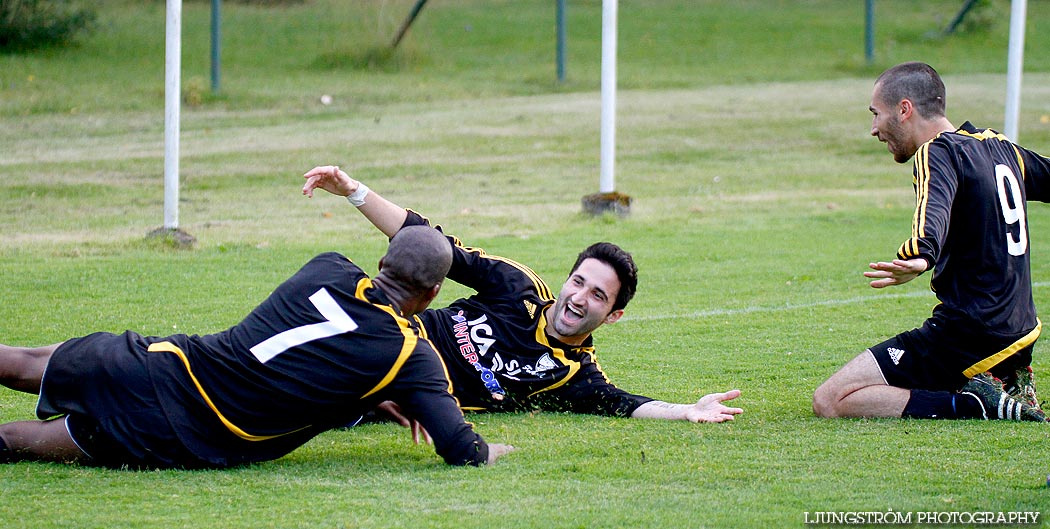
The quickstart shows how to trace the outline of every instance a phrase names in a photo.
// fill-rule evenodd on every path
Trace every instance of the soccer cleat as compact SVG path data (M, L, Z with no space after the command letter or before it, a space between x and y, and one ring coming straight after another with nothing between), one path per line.
M960 394L973 397L981 404L984 419L1015 420L1046 422L1046 416L1040 409L1019 401L1012 397L1003 390L1001 381L987 374L978 374L971 379L959 390Z
M1004 389L1011 397L1020 402L1036 408L1040 408L1034 381L1034 374L1031 366L1026 366L1016 370L1012 380L1006 386Z

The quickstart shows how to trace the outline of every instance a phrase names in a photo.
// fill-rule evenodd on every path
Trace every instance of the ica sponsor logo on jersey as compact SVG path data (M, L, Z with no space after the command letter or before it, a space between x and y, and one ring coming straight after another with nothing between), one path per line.
M477 319L468 321L461 310L456 314L452 315L454 334L461 356L477 370L486 389L492 393L505 394L505 390L501 387L492 370L479 361L488 354L489 349L495 341L491 326L487 324L487 315L483 315Z

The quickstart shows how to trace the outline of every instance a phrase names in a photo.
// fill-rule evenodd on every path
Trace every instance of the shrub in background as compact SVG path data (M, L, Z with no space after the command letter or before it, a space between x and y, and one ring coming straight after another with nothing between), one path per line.
M64 0L0 0L0 52L25 51L68 43L79 33L90 29L95 19L95 12Z

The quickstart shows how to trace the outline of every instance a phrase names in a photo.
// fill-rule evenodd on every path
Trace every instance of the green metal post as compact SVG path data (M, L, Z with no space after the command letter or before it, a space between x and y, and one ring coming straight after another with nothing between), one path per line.
M567 33L565 15L566 5L566 0L557 0L556 27L557 38L556 53L557 80L560 84L565 81L566 45L566 35Z
M221 0L212 0L211 7L211 89L213 93L218 93L220 88L220 49L221 45L220 40L220 28L221 24L220 15L220 6Z
M866 64L871 65L874 61L874 0L865 0L865 54Z

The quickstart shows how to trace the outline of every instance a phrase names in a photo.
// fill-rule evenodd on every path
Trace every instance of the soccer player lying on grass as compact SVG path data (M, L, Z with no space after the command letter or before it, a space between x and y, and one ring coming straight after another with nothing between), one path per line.
M221 333L203 336L144 337L130 331L120 335L97 333L51 346L32 349L0 346L0 383L10 388L40 395L36 414L43 420L0 424L0 461L38 460L77 461L99 466L145 468L218 468L279 458L326 430L344 425L386 400L395 400L426 428L447 464L489 464L514 448L507 445L485 443L466 421L449 389L441 360L409 316L425 309L438 292L452 259L446 240L433 228L417 227L394 236L373 280L347 258L335 253L320 254L282 284L242 322Z
M721 422L731 420L743 410L722 404L740 395L738 390L706 395L693 404L674 404L632 394L613 386L595 361L591 333L603 324L617 322L635 291L638 276L631 255L611 243L597 243L582 251L556 299L546 284L530 268L508 259L487 254L481 249L464 247L456 237L447 236L455 254L448 278L475 290L477 295L455 301L446 308L425 310L416 317L448 366L455 396L465 410L503 411L540 409L604 415L687 420L694 422ZM334 166L322 166L307 172L303 193L310 197L317 188L348 198L367 219L389 237L410 226L430 224L428 220L414 212L393 204ZM388 403L384 406L405 426L411 423Z
M899 164L914 158L913 171L917 202L911 236L900 248L894 261L870 264L871 287L880 288L902 284L933 268L931 286L940 302L921 328L905 332L861 353L816 389L813 399L814 412L821 417L893 417L1045 421L1035 391L1031 362L1033 347L1041 331L1032 296L1026 200L1050 201L1050 160L1014 144L996 131L976 128L968 122L957 128L945 117L945 88L935 69L923 63L904 63L883 72L874 85L870 108L874 116L870 133L884 143Z

